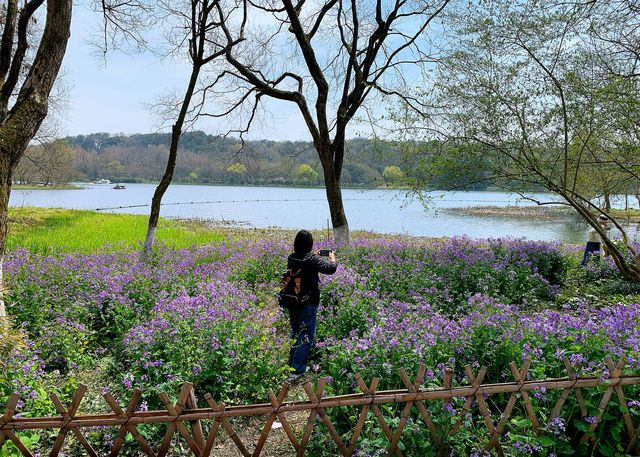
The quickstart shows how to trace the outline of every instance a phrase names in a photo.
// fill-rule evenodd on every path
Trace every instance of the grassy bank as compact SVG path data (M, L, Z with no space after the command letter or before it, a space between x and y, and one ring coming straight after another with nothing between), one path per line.
M147 228L148 216L105 213L88 210L76 210L23 207L24 208L9 208L9 222L7 244L8 251L21 247L37 254L52 254L64 252L92 253L97 251L108 245L128 249L138 249L143 241ZM155 240L174 248L185 248L197 244L205 244L222 240L239 241L281 241L292 243L297 230L274 227L263 228L239 227L226 222L197 219L168 219L160 218ZM326 230L311 230L317 242L328 240L329 236ZM378 234L362 231L351 231L354 236L366 238L376 238ZM404 239L409 237L403 235L387 235L386 239Z
M108 245L116 246L127 249L137 249L143 241L146 233L148 216L101 213L92 211L34 208L9 208L9 224L7 240L7 251L22 247L34 253L45 254L60 252L76 252L85 253L94 252ZM160 219L156 235L157 240L171 247L182 248L197 244L203 244L222 240L227 237L219 231L214 230L202 221L187 221L168 219Z

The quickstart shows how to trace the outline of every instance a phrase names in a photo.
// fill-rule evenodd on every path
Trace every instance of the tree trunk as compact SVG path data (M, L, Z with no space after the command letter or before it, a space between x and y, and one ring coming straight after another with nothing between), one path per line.
M336 137L332 144L329 138L329 129L324 125L318 138L314 138L314 146L318 154L322 166L325 183L325 188L333 229L333 234L335 242L339 245L346 246L350 246L350 232L343 204L340 179L341 175L344 152L344 140Z
M344 210L344 206L342 202L342 192L340 189L340 180L335 178L334 173L325 174L325 184L327 195L327 200L329 204L329 212L331 215L331 222L333 226L333 236L337 243L341 245L349 245L351 242L351 237L349 231L349 225Z
M344 209L341 191L340 178L335 174L333 166L322 167L324 168L325 187L331 218L333 229L334 238L339 245L350 245L350 233L347 220Z
M6 239L8 223L8 204L11 188L10 167L6 156L2 155L0 158L0 247L0 289L3 283L3 265ZM3 289L0 293L0 318L7 315L2 295L4 291Z
M201 67L200 62L194 62L188 86L183 99L180 112L176 121L172 128L172 134L168 160L164 175L156 189L153 196L147 232L141 254L141 260L145 261L149 259L152 253L153 245L157 228L162 197L170 184L174 173L177 156L178 147L182 129L196 85ZM199 57L201 60L201 53Z
M49 94L54 83L61 65L70 33L72 6L72 0L48 0L46 22L37 52L11 109L5 104L0 109L5 115L0 126L0 260L4 257L7 230L8 212L8 202L10 197L12 176L29 143L38 130L47 113ZM0 308L0 315L4 315L4 303ZM2 59L11 59L12 56L2 55ZM0 267L0 285L2 282L2 271ZM24 64L21 71L26 71ZM9 103L7 99L2 103Z
M147 231L140 260L145 261L149 259L152 253L154 240L159 218L161 202L164 194L171 182L175 168L179 140L181 133L180 127L177 124L172 127L172 137L168 160L165 172L153 195L152 199L151 208Z
M629 198L628 194L625 193L625 211L629 212Z
M610 194L609 192L605 192L603 196L604 200L604 204L606 212L611 210L611 203Z

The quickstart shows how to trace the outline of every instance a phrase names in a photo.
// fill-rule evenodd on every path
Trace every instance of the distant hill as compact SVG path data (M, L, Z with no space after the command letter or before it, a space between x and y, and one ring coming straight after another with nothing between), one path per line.
M319 160L311 142L297 141L274 141L268 140L248 141L243 144L236 138L209 135L201 131L195 131L182 134L173 182L184 183L251 184L268 185L322 185L324 181ZM109 179L114 182L158 182L165 169L170 139L170 133L120 135L96 133L88 135L71 136L62 140L74 150L75 180L92 181L99 178ZM368 139L353 139L347 141L342 180L343 185L373 187L383 184L382 174L385 168L394 165L402 169L402 154L392 144Z

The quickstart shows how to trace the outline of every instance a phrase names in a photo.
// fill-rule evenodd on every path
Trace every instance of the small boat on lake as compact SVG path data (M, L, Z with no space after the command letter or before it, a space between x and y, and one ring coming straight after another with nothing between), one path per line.
M118 184L114 186L113 189L126 189L126 186L124 185Z

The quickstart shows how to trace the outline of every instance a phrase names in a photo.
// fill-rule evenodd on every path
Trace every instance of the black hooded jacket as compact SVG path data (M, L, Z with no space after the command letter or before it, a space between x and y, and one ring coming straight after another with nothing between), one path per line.
M316 255L311 253L301 253L295 252L288 256L287 268L302 268L303 272L303 284L310 294L310 304L319 305L320 296L319 283L319 278L318 273L328 274L332 274L336 271L338 264L334 262L327 261Z

